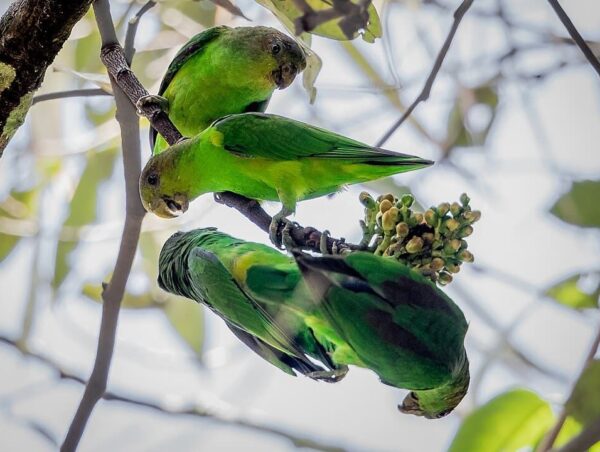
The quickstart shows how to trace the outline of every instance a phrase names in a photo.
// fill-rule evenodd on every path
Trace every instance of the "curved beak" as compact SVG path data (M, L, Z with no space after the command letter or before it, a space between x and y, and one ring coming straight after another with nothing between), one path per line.
M412 392L410 392L403 401L401 405L398 405L398 409L403 413L407 414L411 414L419 416L423 416L424 414L420 407L418 400L418 396Z
M179 216L187 211L189 206L189 202L187 196L180 194L176 194L172 196L164 196L161 198L157 198L151 205L151 211L158 216L162 218L174 218Z
M275 84L279 89L285 89L292 83L296 76L299 72L298 67L293 63L288 62L281 65L275 70L272 73L272 77Z

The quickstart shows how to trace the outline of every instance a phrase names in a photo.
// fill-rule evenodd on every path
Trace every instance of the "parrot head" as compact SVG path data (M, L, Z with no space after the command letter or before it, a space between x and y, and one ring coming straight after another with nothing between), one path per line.
M148 161L140 176L139 185L140 196L144 207L148 212L151 212L162 218L174 218L186 212L189 206L189 197L187 193L180 189L176 189L176 185L172 179L172 175L177 175L177 171L174 167L175 165L176 153L172 152L174 149L169 150L154 156Z
M306 61L304 52L294 39L272 28L259 26L260 27L236 27L225 39L230 41L221 47L222 51L230 52L226 58L230 66L237 65L240 70L233 72L245 74L245 78L248 82L262 79L274 88L285 89L292 83L296 76L306 68ZM245 83L237 79L237 83Z
M407 395L398 409L405 414L411 414L419 416L423 416L429 419L436 419L444 417L454 410L466 394L468 389L470 380L469 369L469 365L465 355L464 362L453 380L445 385L440 387L428 390L412 391Z

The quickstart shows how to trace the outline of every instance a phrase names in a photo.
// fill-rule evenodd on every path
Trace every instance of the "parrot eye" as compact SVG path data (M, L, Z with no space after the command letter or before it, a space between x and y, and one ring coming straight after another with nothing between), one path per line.
M157 174L153 173L152 172L149 176L148 174L147 180L148 184L154 186L158 184L159 178Z
M273 44L271 48L272 55L277 55L281 50L281 48L279 44Z
M444 417L449 414L449 413L453 411L452 409L447 409L437 414L435 417L437 419Z

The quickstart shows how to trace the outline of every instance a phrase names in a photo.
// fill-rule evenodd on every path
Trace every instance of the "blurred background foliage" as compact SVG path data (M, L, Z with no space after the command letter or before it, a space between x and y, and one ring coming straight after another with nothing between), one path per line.
M378 181L365 187L373 193L413 193L423 206L455 199L466 190L483 216L470 243L477 260L472 269L462 271L448 291L471 320L467 347L472 363L473 382L469 397L449 419L434 422L400 416L393 407L401 398L397 391L381 387L367 372L352 370L349 382L329 387L284 377L252 356L199 306L162 292L156 285L158 253L165 239L177 229L214 225L240 237L263 241L267 239L241 216L204 198L177 222L147 218L123 306L127 311L120 324L118 352L110 386L131 398L125 412L101 404L93 418L81 450L158 450L235 449L244 443L265 450L286 450L300 445L329 450L509 450L532 449L554 424L565 400L568 417L557 443L563 443L600 416L600 365L596 359L577 379L599 319L600 158L597 153L600 92L597 79L545 2L478 1L465 18L431 95L386 146L435 159L439 165L425 173ZM0 394L0 432L13 438L7 450L51 450L63 435L82 388L74 383L56 392L54 374L88 376L98 327L100 294L116 255L124 209L119 133L108 79L99 58L100 40L91 10L75 29L48 74L38 95L74 89L101 89L104 95L37 102L0 163L0 283L3 295L0 335L7 347L0 351L8 382ZM311 46L323 63L314 106L298 83L274 96L270 110L374 143L403 112L418 93L450 25L456 2L433 0L375 0L383 37L368 44L380 32L377 25L362 40L340 41L313 36ZM281 26L269 11L250 0L220 1L165 0L145 15L139 28L133 70L150 92L156 92L165 69L179 47L193 35L214 24ZM351 239L360 237L358 187L338 196L301 205L297 220ZM597 55L600 51L600 9L594 1L563 3ZM142 2L111 1L120 37ZM219 421L193 433L200 420L166 417L187 411ZM257 1L293 20L296 13L280 9L281 1ZM330 24L319 32L339 40L339 28ZM129 429L111 431L115 419L127 419ZM135 436L135 423L146 426L147 440ZM145 158L149 155L146 120L142 120ZM156 414L134 406L151 399ZM42 357L42 363L29 364L27 355ZM53 369L49 378L38 366ZM240 17L236 5L252 22Z

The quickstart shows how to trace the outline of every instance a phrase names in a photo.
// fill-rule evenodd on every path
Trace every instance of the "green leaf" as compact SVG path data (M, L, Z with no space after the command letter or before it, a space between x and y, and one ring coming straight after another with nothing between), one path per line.
M587 366L578 380L570 397L566 404L567 413L584 425L594 421L600 418L600 359L596 359Z
M23 220L31 217L34 204L37 200L38 193L36 189L26 191L12 192L0 203L0 220L4 217L5 221L16 220ZM14 249L21 239L21 236L4 233L0 233L0 262L7 258Z
M462 87L459 91L454 105L449 114L447 130L446 146L449 150L455 147L463 147L480 146L484 145L488 135L496 116L496 112L499 99L496 86L488 83L475 88L468 88ZM471 109L477 106L486 106L492 111L486 124L479 124L477 131L468 125L468 115Z
M164 311L167 318L177 333L195 353L200 359L204 341L204 314L202 306L189 300L179 297L170 297L164 306Z
M570 191L562 195L555 203L551 209L551 213L565 222L582 227L587 227L600 228L600 181L587 180L574 182L571 187Z
M526 447L533 448L553 424L555 417L548 403L532 392L524 389L515 389L502 394L496 397L470 414L464 421L452 442L449 451L460 452L503 451L515 451Z
M101 184L111 176L118 153L116 147L104 151L91 153L70 203L70 212L62 227L80 227L95 222L97 215L97 200ZM57 245L54 276L51 284L56 288L60 286L72 268L68 257L77 246L78 242L61 242Z
M314 28L310 33L332 39L339 40L347 40L362 36L363 40L371 43L382 35L380 19L374 6L371 3L367 11L366 22L360 18L354 17L339 16L321 24ZM291 33L295 35L295 21L301 17L303 13L296 5L295 0L255 0L261 5L270 10ZM332 9L332 2L321 0L307 0L306 3L310 6L312 10L318 14ZM359 4L359 0L345 0L349 3Z
M139 309L156 307L160 305L150 291L147 291L139 294L134 294L127 292L124 295L121 303L121 307L127 309ZM102 286L97 284L85 283L82 289L82 294L91 300L98 303L102 303Z
M579 284L581 279L587 275L576 274L547 289L546 295L550 297L559 303L574 309L598 308L598 300L600 296L600 281L597 282L594 290L588 291L584 291Z

